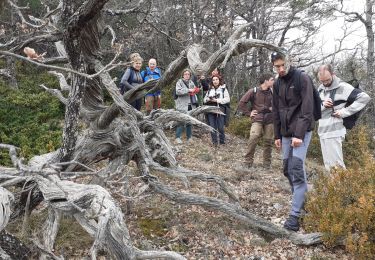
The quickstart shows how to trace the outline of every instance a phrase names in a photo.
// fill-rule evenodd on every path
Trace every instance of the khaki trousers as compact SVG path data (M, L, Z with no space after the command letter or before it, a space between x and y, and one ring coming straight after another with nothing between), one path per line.
M273 136L274 132L273 123L268 124L264 124L259 122L255 122L251 125L249 142L248 151L245 157L247 160L247 164L248 162L251 166L253 164L255 151L258 142L261 136L262 137L263 136L264 145L263 154L263 164L267 166L271 165Z

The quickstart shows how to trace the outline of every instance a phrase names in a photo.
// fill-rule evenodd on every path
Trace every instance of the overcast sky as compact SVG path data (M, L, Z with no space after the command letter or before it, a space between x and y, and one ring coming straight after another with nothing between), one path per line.
M325 54L334 51L339 44L337 40L342 38L344 34L344 17L342 16L333 21L328 23L321 28L321 32L318 36L319 41L324 44ZM348 26L346 31L351 33L343 42L344 48L354 48L356 45L361 44L365 47L367 45L366 38L365 28L363 24L359 21L351 24L346 22ZM365 9L365 0L344 0L344 7L346 11L353 11L362 14Z

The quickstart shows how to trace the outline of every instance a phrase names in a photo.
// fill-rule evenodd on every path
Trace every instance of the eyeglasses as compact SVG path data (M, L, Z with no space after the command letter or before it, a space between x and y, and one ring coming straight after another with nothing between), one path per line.
M334 78L330 78L325 80L320 80L320 82L324 85L330 85L332 83L333 79Z

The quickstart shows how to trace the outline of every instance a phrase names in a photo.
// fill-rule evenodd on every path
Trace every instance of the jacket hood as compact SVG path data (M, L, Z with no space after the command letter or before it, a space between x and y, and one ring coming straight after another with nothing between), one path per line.
M159 74L160 76L160 70L157 66L152 73L151 69L147 66L146 69L148 73L148 74L155 73Z
M342 82L342 80L336 76L334 75L333 74L333 79L332 84L328 87L326 87L322 84L319 85L318 91L320 90L329 91L340 87L339 86L340 82Z

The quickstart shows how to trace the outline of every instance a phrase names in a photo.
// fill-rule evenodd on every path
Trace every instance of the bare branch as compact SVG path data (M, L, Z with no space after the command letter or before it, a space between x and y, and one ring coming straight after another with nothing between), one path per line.
M1 187L0 188L0 231L4 229L8 223L10 217L11 211L11 205L14 199L14 197L12 193L11 193L7 190Z
M47 87L43 84L41 84L40 87L41 87L49 93L58 98L60 101L61 102L65 105L67 105L68 102L66 98L62 95L61 91L60 91L56 89L51 89Z
M104 30L104 32L108 30L111 34L112 35L111 46L113 47L115 44L115 42L117 38L116 39L116 34L112 27L108 25L107 25Z
M157 26L155 26L153 22L146 18L145 17L145 21L154 29L165 36L169 39L174 41L178 44L179 44L180 47L184 47L184 42L188 42L188 40L187 40L183 42L182 42L175 38L171 36L167 33L163 31Z
M18 158L17 154L17 150L19 150L19 148L12 145L6 144L0 144L0 149L8 149L9 151L9 155L12 162L15 167L21 169L19 168L23 168L23 164L21 159Z
M61 73L59 73L55 71L48 71L48 73L49 73L56 76L59 80L61 90L64 91L69 91L71 90L71 86L69 85L68 84L66 80L64 75Z
M57 31L55 32L53 32L36 36L30 37L24 40L20 43L14 47L13 46L10 50L10 52L18 52L22 50L26 47L32 44L46 42L56 42L61 40L62 38L62 33Z
M0 48L4 48L12 45L16 40L14 37L13 40L12 38L9 42L2 44L0 42Z
M6 51L0 51L0 54L17 58L26 61L35 65L39 67L42 67L55 70L67 72L71 73L90 79L92 79L98 76L103 73L108 72L117 67L121 66L125 66L129 64L130 63L119 63L115 64L113 63L115 59L114 59L108 64L100 69L99 72L90 75L90 74L83 73L67 68L43 64L45 63L35 61L14 53ZM119 57L117 53L115 58Z
M18 6L10 0L7 0L8 4L13 8L21 20L22 21L22 25L27 25L31 27L39 29L40 28L44 27L48 22L49 21L43 21L45 22L39 25L30 23L24 18L24 17L21 11L23 9L29 9L29 7L20 7ZM41 20L40 19L38 23L40 23Z
M135 7L134 7L127 9L116 10L108 9L104 9L105 14L113 16L121 15L125 15L129 14L142 12L144 6L148 6L150 5L150 1L146 0L140 0Z

